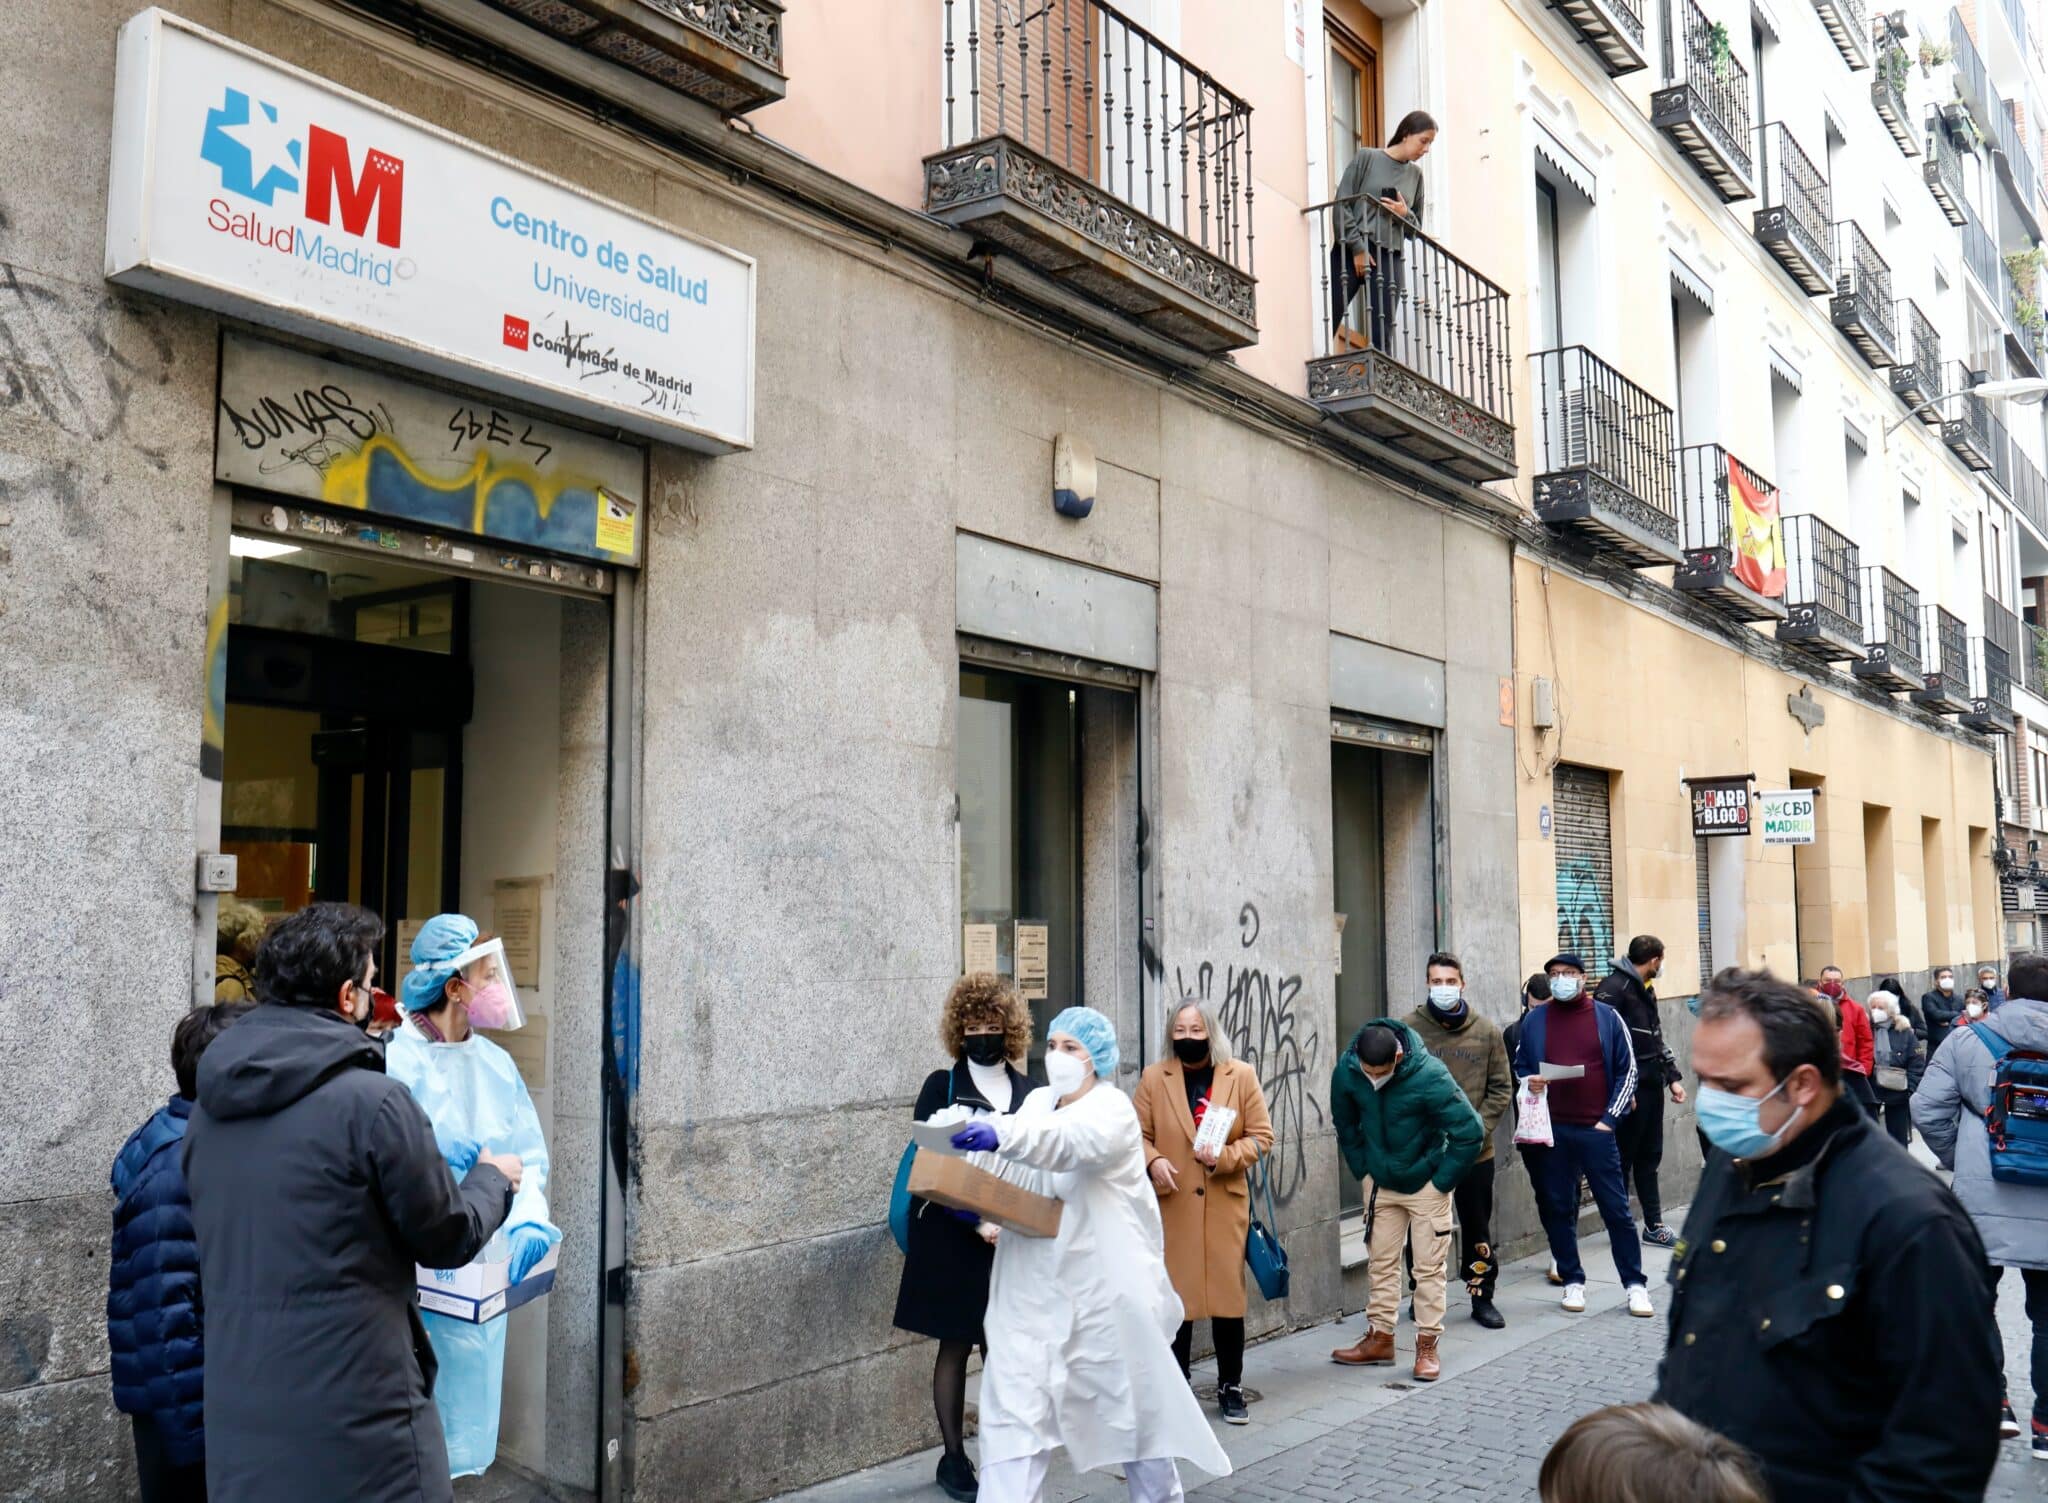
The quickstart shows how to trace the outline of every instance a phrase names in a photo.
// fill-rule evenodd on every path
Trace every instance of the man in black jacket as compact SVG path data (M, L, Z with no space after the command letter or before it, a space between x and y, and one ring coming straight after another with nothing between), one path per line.
M416 1310L416 1265L456 1268L474 1259L507 1214L522 1171L518 1159L478 1153L475 1144L438 1146L427 1118L405 1087L385 1075L382 1046L366 1037L381 920L351 905L319 903L279 922L257 956L256 989L264 1003L216 1041L202 1058L184 1153L206 1305L207 1492L213 1503L343 1503L343 1499L443 1503L453 1497L441 1420L431 1400L436 1363ZM459 1185L449 1170L452 1160L468 1171Z
M1716 1146L1671 1264L1672 1306L1656 1398L1747 1447L1763 1463L1776 1503L1856 1503L1982 1497L1996 1461L1998 1435L1992 1423L2003 1393L2003 1360L1982 1242L1957 1200L1933 1175L1918 1171L1858 1106L1842 1097L1839 1037L1827 1017L1801 989L1763 972L1726 971L1703 992L1693 1051L1700 1123Z
M1933 987L1923 995L1920 1004L1925 1026L1927 1057L1931 1060L1963 1011L1965 999L1957 987L1953 967L1943 966L1936 969L1933 979Z
M1663 1098L1667 1091L1673 1103L1684 1103L1686 1095L1677 1063L1665 1043L1653 983L1661 971L1665 952L1663 941L1652 935L1638 935L1631 940L1625 955L1614 958L1610 971L1595 991L1595 998L1616 1009L1628 1026L1639 1073L1635 1109L1620 1119L1616 1132L1625 1183L1633 1182L1645 1225L1644 1242L1661 1247L1673 1246L1677 1235L1663 1222L1659 1174L1663 1149Z

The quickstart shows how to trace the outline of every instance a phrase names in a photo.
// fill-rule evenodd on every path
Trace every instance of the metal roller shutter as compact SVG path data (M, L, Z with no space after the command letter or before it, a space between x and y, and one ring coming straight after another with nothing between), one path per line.
M1604 974L1607 962L1614 954L1614 914L1609 796L1611 776L1604 770L1559 764L1553 774L1553 821L1557 863L1556 886L1559 949L1579 953L1595 975Z

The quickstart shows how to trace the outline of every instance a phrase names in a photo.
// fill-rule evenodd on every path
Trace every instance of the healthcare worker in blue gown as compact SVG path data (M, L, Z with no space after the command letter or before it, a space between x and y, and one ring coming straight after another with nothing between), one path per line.
M547 1214L548 1152L531 1098L509 1053L476 1031L516 1029L525 1022L500 940L478 942L478 926L465 915L444 913L426 922L411 945L412 970L404 975L399 1002L407 1017L387 1040L386 1072L406 1085L428 1118L452 1168L459 1176L480 1151L517 1155L524 1166L523 1180L502 1227L481 1255L484 1261L509 1260L508 1282L521 1281L562 1236ZM483 1473L497 1455L507 1316L476 1324L425 1311L421 1314L440 1367L433 1395L444 1429L452 1477Z

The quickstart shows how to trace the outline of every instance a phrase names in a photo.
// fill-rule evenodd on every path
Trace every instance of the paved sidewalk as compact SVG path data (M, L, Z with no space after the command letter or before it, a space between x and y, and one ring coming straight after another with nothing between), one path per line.
M1247 1354L1246 1384L1259 1394L1248 1427L1215 1426L1236 1471L1214 1480L1183 1466L1185 1484L1206 1499L1343 1503L1353 1500L1535 1499L1538 1467L1550 1444L1575 1417L1608 1404L1648 1397L1663 1347L1667 1252L1646 1246L1643 1257L1659 1312L1655 1320L1629 1317L1601 1234L1582 1241L1589 1282L1587 1313L1567 1316L1544 1276L1548 1258L1531 1259L1504 1270L1498 1300L1509 1326L1493 1333L1471 1324L1456 1290L1442 1345L1443 1378L1431 1386L1411 1381L1413 1329L1404 1319L1397 1338L1403 1357L1394 1368L1346 1369L1329 1362L1329 1351L1356 1339L1362 1315L1254 1345ZM789 1503L931 1503L944 1498L932 1481L938 1453L933 1450L785 1496ZM2002 1503L2048 1498L2048 1467L2031 1461L2023 1442L2008 1442L1987 1500ZM2013 1392L2027 1394L2028 1328L2015 1278L2006 1279L2000 1309ZM1108 1473L1076 1474L1060 1454L1045 1489L1048 1503L1126 1497L1122 1482ZM1214 1384L1213 1367L1197 1366L1196 1385Z

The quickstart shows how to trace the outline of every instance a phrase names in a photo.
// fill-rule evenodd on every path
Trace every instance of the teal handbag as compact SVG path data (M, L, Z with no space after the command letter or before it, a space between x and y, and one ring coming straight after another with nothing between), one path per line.
M908 1188L912 1165L917 1149L914 1142L906 1145L900 1160L892 1191L888 1215L889 1227L900 1252L907 1253L912 1198ZM952 1071L948 1070L947 1105L952 1106L954 1095Z
M1274 1210L1268 1169L1263 1160L1252 1172L1255 1178L1252 1188L1253 1212L1247 1234L1246 1260L1262 1295L1268 1301L1284 1300L1289 1294L1290 1276L1287 1254L1277 1235L1277 1217ZM1258 1197L1262 1191L1265 1199L1265 1221L1260 1220L1257 1209Z

